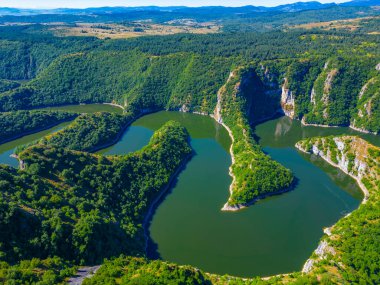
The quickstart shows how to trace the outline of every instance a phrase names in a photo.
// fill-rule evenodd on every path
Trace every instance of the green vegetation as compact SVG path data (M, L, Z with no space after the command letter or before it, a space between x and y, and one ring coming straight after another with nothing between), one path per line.
M126 284L130 285L135 284L162 284L185 285L183 284L222 285L226 284L237 285L261 285L280 284L284 283L289 284L318 284L316 276L303 276L299 273L294 273L287 276L276 276L263 281L260 277L252 278L240 278L227 275L222 276L213 274L206 273L199 269L189 266L181 266L171 263L159 260L152 261L142 258L119 256L121 257L110 260L106 260L102 266L93 277L84 280L84 285L111 284ZM322 277L320 284L329 284L327 277Z
M328 272L330 279L335 283L354 283L377 284L380 282L379 273L380 263L378 257L380 254L380 242L378 238L380 234L380 148L376 147L357 137L340 136L342 137L327 137L307 139L297 143L300 149L308 152L313 153L312 146L317 146L319 150L323 152L323 155L332 160L334 156L338 163L342 161L344 157L348 164L340 164L340 167L355 177L362 183L369 196L361 206L350 215L340 220L337 224L332 227L332 236L326 236L325 239L334 250L335 254L328 254L327 259L317 259L317 263L314 267L314 274L320 274L324 272ZM337 145L341 145L340 149Z
M293 181L293 176L291 172L265 154L263 152L258 144L254 141L252 132L247 117L249 116L250 106L260 103L260 98L256 99L253 95L258 87L257 78L253 70L241 68L234 71L226 85L221 89L220 93L221 114L223 121L230 129L234 140L232 147L234 159L232 166L232 172L234 179L232 186L232 193L228 201L228 205L232 206L245 205L250 203L256 198L278 193L279 191L289 189Z
M231 65L230 60L218 57L214 58L194 55L189 53L177 53L158 57L132 50L133 51L102 51L86 53L77 53L63 56L56 60L47 68L41 72L37 78L19 88L0 95L0 110L8 110L55 105L82 103L89 103L116 102L126 107L134 114L139 114L141 110L178 109L184 105L193 111L212 112L216 99L214 95L226 79Z
M296 119L302 119L307 123L351 126L376 133L380 132L379 76L380 62L378 18L366 19L357 32L320 28L305 30L291 26L307 23L378 15L380 10L370 7L347 7L334 5L325 9L301 8L297 13L274 10L256 11L254 7L197 9L179 8L175 11L123 11L119 13L41 15L25 16L2 16L0 22L37 23L32 25L0 25L0 113L0 128L0 143L26 132L31 132L74 118L74 113L18 110L69 104L115 102L126 108L126 115L98 114L82 115L69 127L32 145L20 148L19 155L26 167L23 171L0 165L0 259L8 263L0 263L0 281L7 284L38 283L42 284L61 283L73 272L72 264L94 264L121 254L140 256L145 254L144 220L150 207L191 152L187 131L172 121L157 131L148 146L138 152L124 156L104 156L87 153L114 141L129 122L145 112L166 109L214 114L215 109L234 137L232 172L235 178L228 204L234 206L250 203L256 198L288 190L293 181L292 173L263 153L255 140L251 125L277 113L281 107L281 87L286 87L295 102L286 106L292 110ZM337 253L317 262L311 275L301 276L299 272L289 277L277 277L267 281L207 275L197 269L131 257L123 257L107 262L89 284L115 283L132 284L155 282L179 284L259 284L285 282L300 284L320 283L379 283L379 182L379 149L368 145L360 159L369 167L361 180L370 193L370 199L349 217L339 221L328 241ZM90 37L55 37L50 29L62 22L70 25L76 22L86 22L130 24L124 22L152 19L152 23L168 25L167 21L188 19L191 14L196 22L219 21L225 33L201 35L180 34L162 37L146 37L124 40L98 39ZM302 147L309 151L314 145L327 154L333 162L339 163L344 154L348 160L347 170L355 176L359 171L354 158L363 151L358 140L344 141L346 147L343 152L337 148L333 137L304 141Z
M154 134L149 144L140 151L124 156L116 156L106 157L57 147L53 145L42 145L38 144L28 148L19 154L25 165L25 170L18 170L5 166L0 166L1 208L0 229L8 234L0 236L0 253L2 260L13 262L34 257L43 258L56 256L79 263L93 264L101 262L104 257L116 256L122 253L141 255L145 253L145 241L143 223L151 204L169 183L170 179L191 153L187 131L176 122L168 122Z
M109 113L96 113L92 114L85 114L80 116L70 125L62 130L44 138L41 143L45 144L49 144L74 150L92 152L108 144L115 142L120 136L122 132L130 121L131 121L130 116L126 116Z
M20 84L14 81L7 80L1 79L0 80L0 92L3 92L8 91L12 89L14 89L20 86Z
M309 112L305 117L306 122L313 123L331 125L343 125L347 126L350 124L351 116L356 107L358 96L362 87L368 79L368 77L376 72L374 63L371 64L372 60L364 58L356 58L355 60L344 58L331 58L326 61L325 67L315 80L314 87L314 93Z
M366 130L376 133L380 133L380 75L376 75L378 76L372 78L367 82L363 86L359 94L359 96L356 110L357 110L353 116L352 125L355 127Z
M35 258L23 261L15 265L10 265L5 262L0 262L0 282L3 284L8 285L15 284L13 285L36 284L42 285L59 284L66 284L65 281L76 273L76 267L67 262L66 262L59 258L55 257L42 260Z
M16 112L12 112L0 113L0 143L17 138L25 134L38 131L43 129L47 129L64 121L70 120L76 117L76 114L64 112L31 111L18 111Z
M150 261L142 258L124 257L122 256L113 260L106 261L93 278L87 279L84 281L83 285L100 284L147 284L163 285L170 284L189 284L187 285L197 284L201 285L211 284L210 280L205 275L205 273L190 266L182 266L160 261Z

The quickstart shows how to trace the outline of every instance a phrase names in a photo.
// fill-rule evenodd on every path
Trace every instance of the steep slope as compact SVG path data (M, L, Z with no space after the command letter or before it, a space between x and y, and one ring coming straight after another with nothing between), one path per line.
M261 101L256 97L261 92L254 92L261 88L260 81L254 70L247 68L239 68L232 72L227 82L220 90L218 96L218 103L215 112L215 118L227 128L233 141L231 147L232 165L230 169L230 173L233 177L233 181L230 187L230 197L227 203L224 205L223 210L230 211L238 210L254 202L256 199L275 194L288 190L293 182L293 177L291 172L273 160L263 152L258 144L254 141L252 131L248 119L251 106Z
M230 69L231 63L230 59L218 57L197 56L190 53L177 53L161 56L154 56L132 50L133 51L115 51L83 53L78 53L62 56L56 60L35 79L20 88L4 93L0 97L0 110L2 111L52 105L85 103L94 102L115 102L126 107L133 112L139 112L144 109L178 109L187 104L192 110L203 111L211 113L216 103L215 93L223 84Z
M351 122L351 127L365 132L367 131L379 134L380 130L380 71L377 76L373 77L365 83L365 85L361 89L358 98L357 106L355 112L352 117Z
M379 260L380 248L379 236L380 232L380 149L357 137L341 136L339 137L327 137L306 139L297 143L297 146L300 150L320 156L334 166L339 168L354 178L364 193L363 202L359 208L352 213L348 215L327 231L317 252L308 263L307 271L313 270L316 275L328 271L331 279L338 283L354 283L363 282L367 284L378 284L380 280L378 273L380 266Z
M378 60L371 57L350 58L346 57L313 58L296 60L290 63L289 67L284 72L284 79L282 86L281 106L285 115L301 120L305 124L312 124L334 126L351 126L360 130L378 133L380 130L378 122L379 118L378 92L379 88L379 77L380 71L376 68Z
M141 255L145 254L145 237L143 224L152 203L168 186L172 177L182 166L192 153L187 131L176 122L169 122L155 132L148 145L139 151L124 156L105 156L75 151L50 144L36 144L19 153L19 157L24 163L25 169L19 170L0 164L0 183L1 187L0 200L0 230L7 233L0 235L0 252L2 260L13 263L26 259L58 256L66 260L73 260L77 264L98 264L106 257L118 256L122 253Z

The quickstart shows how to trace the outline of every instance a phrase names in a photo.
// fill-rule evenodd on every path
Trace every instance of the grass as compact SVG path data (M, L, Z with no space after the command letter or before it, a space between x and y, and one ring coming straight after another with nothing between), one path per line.
M89 23L78 23L73 26L57 24L49 29L57 36L91 36L103 39L107 38L116 39L123 39L144 36L167 35L182 33L203 34L216 33L220 31L221 27L213 22L198 23L190 21L188 22L170 22L162 24L158 24L147 21L138 21L124 24L109 24L101 23L97 24Z
M380 19L379 15L375 17L367 17L348 19L342 20L338 20L322 22L315 22L303 24L292 26L289 28L300 29L311 29L318 28L326 30L341 29L353 32L364 25L370 20ZM377 34L380 32L378 31L371 31L373 32L369 32L369 34Z

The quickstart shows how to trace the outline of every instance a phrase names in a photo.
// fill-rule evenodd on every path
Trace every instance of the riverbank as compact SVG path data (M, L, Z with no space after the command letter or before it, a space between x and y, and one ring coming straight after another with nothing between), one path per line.
M315 153L314 151L311 153L302 148L298 142L295 146L297 149L304 153L309 154L313 154L318 156L325 160L327 162L334 167L339 169L352 178L356 181L359 187L363 193L364 195L364 197L361 203L364 204L366 203L369 197L369 191L361 181L360 178L350 173L344 169L339 165L335 163L329 158L325 155L320 152L319 153Z
M172 187L172 185L175 179L177 179L178 175L185 169L186 165L191 159L194 154L193 152L186 157L184 159L177 169L171 176L168 182L165 187L161 190L157 197L153 200L147 212L143 221L143 226L145 241L145 252L148 253L149 241L150 236L149 233L149 228L154 212L159 205L161 203L159 203Z
M321 124L306 123L305 120L305 119L304 116L301 120L301 124L304 126L312 126L316 127L329 128L337 128L342 126L325 125Z
M334 167L339 169L349 176L354 179L364 195L364 197L360 204L366 204L369 198L369 191L361 181L359 177L352 174L347 171L342 167L331 160L326 153L326 155L313 146L313 149L311 153L307 151L302 147L300 143L298 143L294 146L300 151L307 154L313 154L318 156ZM314 252L318 259L313 258L309 258L305 263L302 269L302 273L306 274L312 271L314 265L318 260L322 259L329 253L335 254L335 250L323 239L318 245L317 249ZM328 236L331 236L331 232L336 224L324 229L324 233ZM344 219L350 216L352 212L344 216L342 219Z
M229 168L229 174L232 178L232 181L229 187L230 198L232 196L233 192L233 186L236 180L236 178L232 170L232 166L234 165L235 161L235 159L233 151L234 137L231 130L230 129L227 125L222 122L219 122L227 131L231 139L230 153L231 159L231 164ZM237 211L241 209L241 207L237 206L233 206L229 205L228 200L221 209L223 211Z
M121 108L123 111L124 113L125 109L122 105L121 105L114 103L101 103L104 105L108 105Z
M380 135L377 133L373 132L360 128L358 128L352 125L349 125L349 129L350 128L354 130L362 133L376 135Z
M351 124L347 126L348 125L342 125L338 126L332 125L314 124L306 123L304 118L303 117L300 121L303 126L310 126L326 128L332 128L347 127L358 132L366 134L378 135L379 133L372 132L364 129L362 128L358 128L354 126ZM295 119L288 116L286 117L289 117L291 119Z
M20 159L18 155L14 154L11 154L10 157L17 159L19 162L19 168L20 170L24 170L25 169L25 165L23 160Z
M103 145L99 146L87 151L88 152L94 153L104 149L112 146L116 144L121 138L124 134L128 127L130 127L133 122L142 117L148 114L154 113L159 111L161 110L143 110L140 114L135 117L130 119L123 128L118 134L116 138L110 142L107 143Z
M70 122L74 120L76 116L72 116L74 117L71 119L63 120L56 122L58 123L50 124L50 125L26 132L23 132L23 133L12 137L5 140L0 141L0 145L3 144L19 139L23 137L37 133L43 131L47 130L54 127L58 125L66 122Z

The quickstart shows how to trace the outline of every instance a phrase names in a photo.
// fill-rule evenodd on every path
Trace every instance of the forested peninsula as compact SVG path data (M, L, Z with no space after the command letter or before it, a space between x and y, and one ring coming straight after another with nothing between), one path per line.
M0 143L72 120L66 128L17 149L16 154L22 165L19 169L0 164L0 282L7 284L63 284L83 265L102 265L95 275L83 284L321 284L379 283L379 163L380 149L357 137L346 136L305 139L296 145L300 150L320 156L356 179L366 196L359 208L333 226L321 240L322 252L313 253L308 262L307 270L266 278L259 277L243 278L213 274L191 266L183 266L160 260L148 260L146 251L147 233L144 227L152 208L193 154L187 130L175 121L168 122L155 132L148 145L138 151L125 155L103 155L95 152L118 141L126 128L135 120L145 114L162 110L188 112L211 116L228 130L232 140L230 152L232 158L230 194L221 210L234 211L253 205L257 200L292 190L297 179L291 171L265 153L255 135L255 127L259 122L284 115L308 125L332 127L343 126L374 134L380 134L380 53L379 8L359 1L356 5L326 5L313 3L267 9L263 7L217 8L173 8L169 10L117 10L53 11L49 14L35 12L0 11L0 37ZM34 109L92 103L111 103L123 108L122 114L98 112L92 114Z
M178 123L169 122L154 134L149 144L140 151L124 156L112 156L108 157L77 151L51 144L36 144L19 153L19 159L24 161L25 170L18 170L5 166L1 166L1 182L2 230L8 235L1 235L1 249L3 260L12 263L18 260L54 256L84 264L98 264L105 257L115 256L121 253L144 254L145 248L145 241L142 223L151 203L166 187L171 177L191 154L191 149L188 143L188 133ZM50 241L47 245L46 240Z

